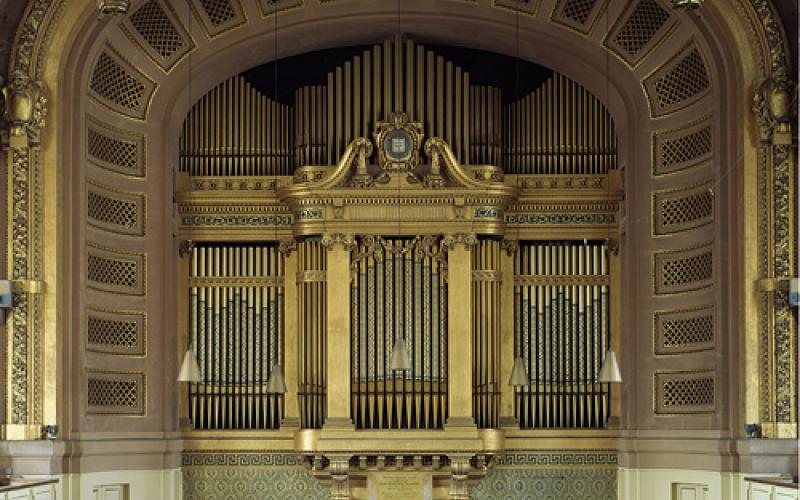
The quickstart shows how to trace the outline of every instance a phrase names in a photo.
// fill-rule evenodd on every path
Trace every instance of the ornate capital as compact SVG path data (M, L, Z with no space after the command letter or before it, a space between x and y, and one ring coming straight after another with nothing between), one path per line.
M514 255L518 251L519 247L519 240L515 239L504 239L501 244L501 248L506 251L509 256Z
M337 245L341 245L344 250L351 251L356 247L356 241L353 235L347 234L335 233L333 234L326 234L322 237L321 242L322 246L329 250L334 249Z
M297 249L297 244L296 240L292 239L286 239L284 240L280 240L278 246L278 251L285 257L289 256L291 253Z
M343 500L350 499L349 482L349 456L329 456L330 463L329 468L332 482L331 485L331 493L330 498L333 500Z
M15 70L12 74L9 83L2 88L3 106L3 118L9 125L13 136L21 136L25 134L36 135L45 125L45 119L47 112L47 101L40 83L34 82L28 74L21 70Z
M475 233L455 233L451 234L447 234L442 241L442 247L448 251L455 248L458 244L462 244L466 250L471 251L473 247L477 245L477 237Z
M795 87L789 76L788 70L783 64L774 69L772 75L763 80L755 92L753 110L756 113L759 125L759 134L762 142L769 142L775 132L791 132L793 119L796 115L796 94Z
M469 499L468 478L470 470L470 456L462 455L449 456L450 460L451 474L450 499L454 499L465 500Z

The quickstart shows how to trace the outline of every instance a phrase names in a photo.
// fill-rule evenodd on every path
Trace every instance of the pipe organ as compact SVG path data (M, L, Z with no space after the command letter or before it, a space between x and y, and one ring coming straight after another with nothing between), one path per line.
M607 384L597 383L597 373L609 343L609 290L608 259L605 245L601 242L539 241L526 241L521 243L515 260L514 277L515 340L517 353L522 357L532 380L530 387L518 389L517 415L522 428L603 428L610 413Z
M196 350L203 380L188 387L188 416L195 432L250 429L295 432L295 451L317 457L327 449L377 451L389 431L415 430L407 437L423 456L453 445L492 454L502 429L603 429L616 411L610 387L596 381L605 350L614 343L614 246L621 193L614 124L601 102L568 77L548 71L537 89L511 101L502 82L474 80L464 60L456 64L445 51L398 39L355 50L339 64L291 90L291 103L278 102L240 75L222 83L196 103L184 122L177 193L180 238L193 241L188 276L187 344ZM515 355L522 358L531 383L513 390L507 383ZM285 366L286 394L269 394L266 384L276 365ZM393 370L391 361L398 338L404 342L409 370ZM444 437L431 443L423 435Z
M349 60L328 72L322 85L301 86L294 91L292 105L278 102L262 94L240 76L226 80L197 102L185 120L181 137L181 170L204 176L237 176L292 175L292 169L312 165L335 165L349 144L357 137L370 137L378 122L387 118L389 113L402 110L410 120L423 123L425 137L439 137L448 144L461 165L497 165L510 174L600 174L616 168L616 135L611 117L601 102L578 83L556 72L539 88L513 102L506 102L501 87L471 81L469 71L420 44L394 39L360 51Z
M196 429L271 429L279 426L282 411L280 397L266 392L267 381L274 366L281 363L283 336L283 260L274 245L200 244L191 250L191 264L189 280L191 341L196 348L202 383L191 385L189 394L191 419Z
M351 257L353 275L351 320L352 372L351 405L354 423L357 429L442 429L447 416L447 283L445 277L444 255L437 237L396 238L366 237L360 240ZM403 339L409 352L410 370L398 371L391 368L392 350L398 337Z

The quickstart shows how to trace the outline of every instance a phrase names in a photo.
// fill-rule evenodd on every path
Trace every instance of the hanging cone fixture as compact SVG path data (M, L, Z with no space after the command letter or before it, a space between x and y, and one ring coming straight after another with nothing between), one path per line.
M201 381L200 370L196 357L193 350L189 348L186 352L177 380L179 382L186 382L197 383Z
M510 378L509 377L508 385L514 387L522 387L530 385L530 380L523 361L522 357L517 357L514 361Z
M279 364L275 364L270 375L267 386L267 392L271 394L285 394L287 390L285 383L284 376L282 368Z
M402 371L411 369L411 365L409 357L403 337L399 336L396 341L393 347L390 368L394 371Z
M598 382L605 383L622 383L622 377L613 349L609 349L606 354L604 361L598 374Z

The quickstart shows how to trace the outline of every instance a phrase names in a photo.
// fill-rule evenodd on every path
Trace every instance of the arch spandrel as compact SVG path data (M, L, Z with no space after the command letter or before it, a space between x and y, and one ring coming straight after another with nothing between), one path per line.
M757 120L748 111L758 80L785 65L785 41L767 0L704 6L699 15L670 13L669 26L655 31L659 41L648 40L645 55L633 62L603 48L604 11L593 5L584 23L564 18L562 1L544 0L533 13L520 16L520 57L548 66L583 84L606 104L617 126L627 200L622 222L622 285L646 297L645 312L622 311L623 335L642 332L623 347L622 370L635 375L623 390L622 423L628 429L670 429L678 421L682 427L710 430L739 429L744 421L774 422L775 436L791 434L791 425L780 426L771 410L779 399L772 391L779 368L745 355L744 349L773 349L761 342L772 334L757 320L759 306L774 313L774 302L762 307L739 292L727 297L722 287L775 277L775 266L760 270L747 263L767 251L757 245L756 225L789 217L779 191L735 211L741 193L754 195L769 163L791 172L795 162L787 152L785 131L768 138L774 142L756 147L751 139ZM21 265L26 271L13 279L45 283L44 294L25 292L19 298L32 306L25 314L18 309L8 325L10 361L31 351L40 364L23 378L11 371L6 400L6 437L33 436L39 425L54 421L69 423L64 433L116 429L113 418L85 415L80 393L93 372L95 380L111 378L109 372L143 374L148 387L173 376L164 368L176 355L175 321L157 312L162 302L173 304L174 283L158 287L156 278L149 279L147 296L120 298L119 311L147 310L149 335L163 334L154 345L152 360L122 362L123 368L111 370L83 350L81 333L87 314L84 310L67 312L68 296L91 308L108 299L78 285L89 252L85 243L108 237L82 222L84 201L69 193L82 194L84 179L103 184L116 178L86 159L85 146L74 138L85 134L90 119L146 138L147 181L124 178L124 191L145 193L147 232L141 241L118 235L107 239L112 247L147 256L147 274L153 274L152 262L165 261L165 271L177 260L170 241L154 239L175 231L172 220L158 218L170 212L171 172L177 161L180 125L192 102L223 80L272 59L272 16L259 1L235 1L234 17L219 29L194 1L191 22L186 17L190 9L182 3L166 14L181 20L194 45L172 62L143 49L134 27L119 29L120 20L96 19L92 1L56 2L41 0L31 3L19 32L10 70L23 70L42 82L50 105L39 154L29 154L36 142L36 135L10 136L9 168L25 174L34 203L18 222L27 239L26 250L9 243L9 269ZM374 43L394 33L396 22L395 2L309 2L279 13L279 57L356 43ZM403 31L415 38L515 55L514 12L486 2L442 2L447 11L432 2L403 3ZM716 316L728 318L714 329L719 337L726 330L736 331L741 340L717 339L713 350L682 361L656 355L653 344L658 321L683 314L695 300L715 305ZM153 82L152 99L140 119L130 119L88 95L95 63L109 42L125 64L143 72ZM714 222L692 227L684 237L656 234L653 209L670 189L686 189L712 179L715 184ZM657 267L663 262L693 263L700 247L725 256L742 236L749 244L729 258L738 264L726 282L727 268L715 262L713 285L696 295L660 293ZM653 112L655 81L663 78L693 42L708 72L708 86L685 102ZM655 153L667 140L679 140L700 115L709 117L713 144L711 156L667 175L654 175ZM655 400L663 390L710 368L714 374L714 410L664 411L664 401ZM143 418L126 420L136 430L171 430L177 427L174 388L141 392ZM60 356L40 346L66 345L89 370L59 373ZM609 25L617 30L619 15L629 15L627 2L611 2ZM760 394L757 408L734 388L743 380ZM59 400L62 375L75 381ZM749 359L745 375L732 373L744 357ZM735 312L741 303L744 327L736 327ZM740 155L746 159L741 169L727 170ZM787 320L784 305L777 317L778 322ZM165 181L158 188L151 186L153 177ZM157 415L151 410L161 404L167 410ZM75 241L66 244L65 233L75 234ZM740 88L735 81L755 82ZM796 422L796 407L788 413ZM725 226L732 215L737 223Z

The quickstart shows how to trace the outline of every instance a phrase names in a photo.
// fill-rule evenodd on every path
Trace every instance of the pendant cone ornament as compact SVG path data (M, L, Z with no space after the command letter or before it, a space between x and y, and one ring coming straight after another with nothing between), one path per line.
M613 350L609 349L606 353L606 355L598 375L598 382L605 383L621 383L622 381L621 373Z
M177 382L186 382L197 383L201 381L200 370L196 357L193 350L187 350L177 378Z
M517 357L514 361L511 374L508 383L509 386L517 387L521 387L530 385L530 380L527 371L526 371L522 357Z
M271 394L285 394L287 390L285 383L284 376L282 368L279 364L274 365L268 381L267 388L267 392Z
M390 367L392 371L411 370L411 364L403 336L398 337L393 347Z

